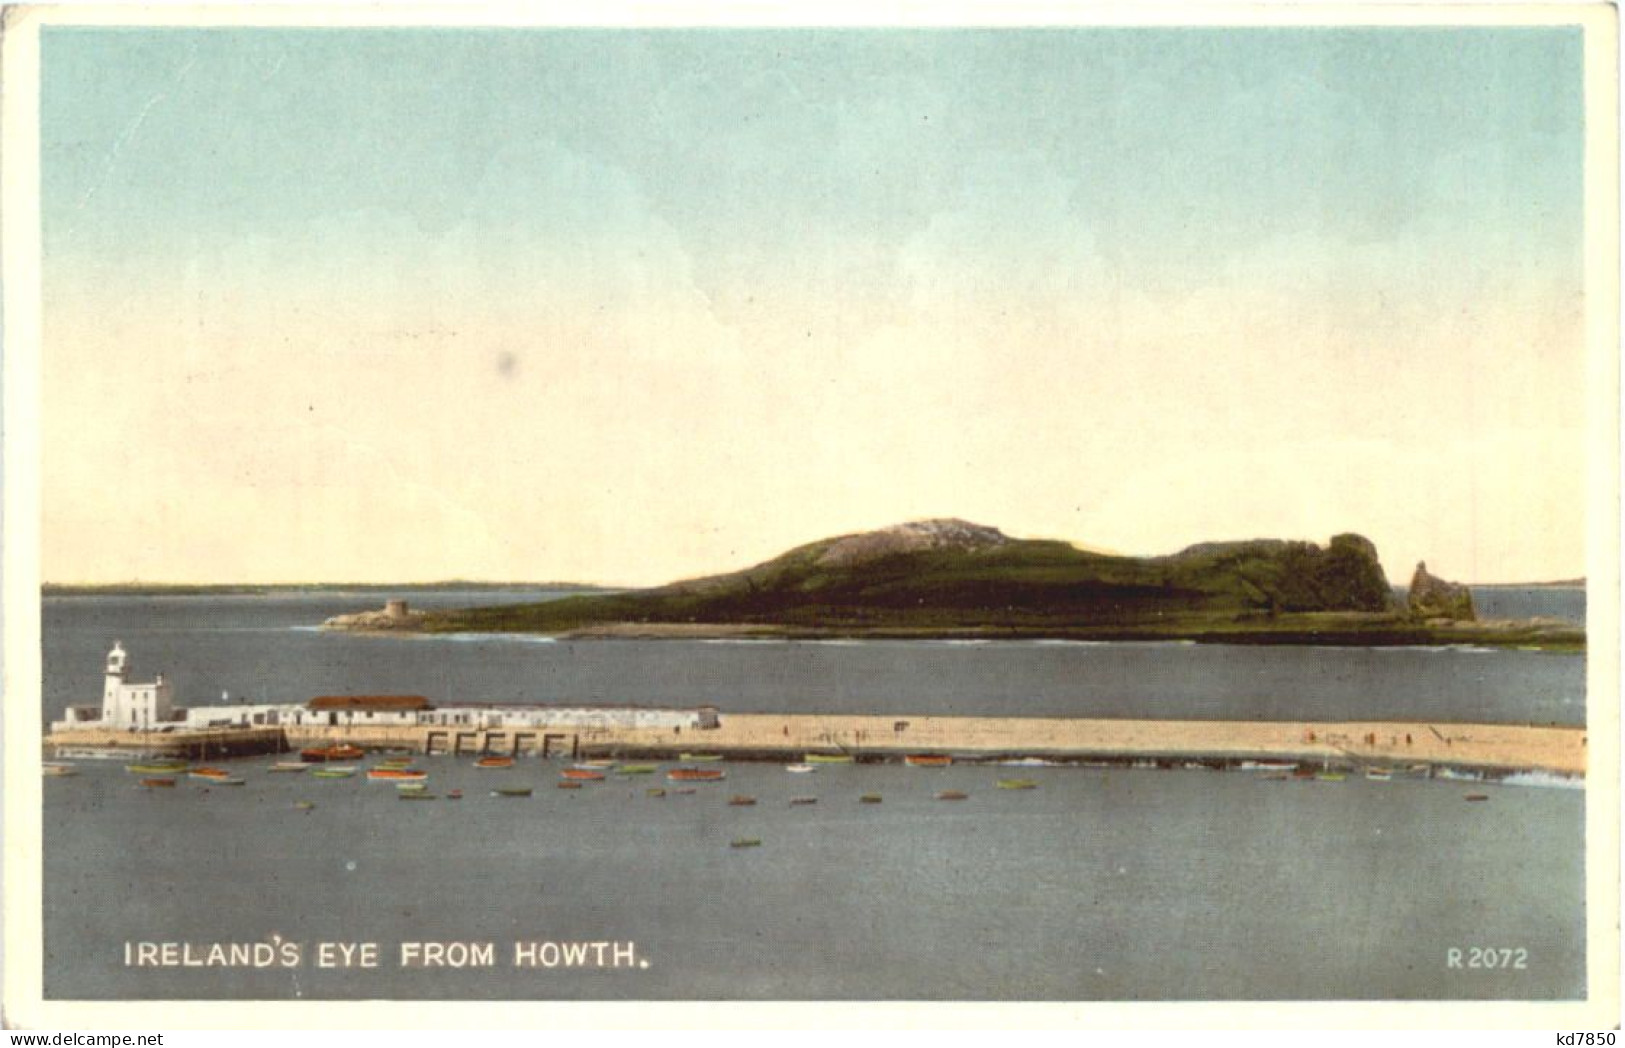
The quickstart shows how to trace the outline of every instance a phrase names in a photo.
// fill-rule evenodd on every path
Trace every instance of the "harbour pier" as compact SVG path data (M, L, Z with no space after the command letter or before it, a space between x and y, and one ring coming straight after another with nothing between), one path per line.
M677 759L682 753L704 751L732 759L794 761L809 753L851 756L854 760L886 760L919 753L940 753L969 760L1031 757L1061 761L1188 762L1220 765L1248 760L1286 761L1335 767L1430 765L1488 771L1544 771L1573 776L1585 774L1587 742L1585 728L1494 724L1419 722L1282 722L740 713L712 718L713 727L651 726L605 721L588 726L567 720L549 726L534 711L524 727L470 727L435 725L300 725L161 733L69 728L48 735L45 747L52 757L97 750L189 757L235 756L346 743L366 749L401 750L425 754L497 754L574 759L597 757Z

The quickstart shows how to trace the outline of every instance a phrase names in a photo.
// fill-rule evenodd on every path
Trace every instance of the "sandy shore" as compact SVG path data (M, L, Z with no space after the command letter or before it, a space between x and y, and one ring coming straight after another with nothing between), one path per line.
M975 755L1009 754L1084 757L1251 758L1381 764L1429 763L1492 768L1543 770L1582 775L1586 767L1586 729L1485 724L1402 722L1265 722L975 717L841 716L770 714L723 714L718 729L684 734L685 747L722 753L772 750L890 755L929 752ZM581 730L581 747L673 747L669 732L617 730Z

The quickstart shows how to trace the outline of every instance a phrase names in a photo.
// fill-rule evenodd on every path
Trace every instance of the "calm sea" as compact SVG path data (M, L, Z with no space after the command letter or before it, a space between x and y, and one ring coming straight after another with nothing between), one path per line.
M269 774L267 758L232 762L245 786L142 791L117 762L80 762L81 775L45 781L45 981L48 998L817 999L1554 999L1584 994L1583 791L1436 781L1267 781L1256 773L1111 769L851 766L791 776L775 765L728 765L728 782L651 798L646 776L558 791L557 765L530 759L507 771L476 771L466 758L422 758L435 793L462 788L464 799L401 802L387 784ZM443 701L717 703L724 709L1261 717L1414 717L1584 723L1583 657L1543 653L1073 644L550 642L516 638L375 638L311 632L323 616L377 604L376 596L302 598L59 598L45 601L45 712L96 699L102 655L116 637L132 651L139 676L163 669L193 705L220 695L287 702L340 691L415 691ZM304 949L296 968L135 967L124 964L125 942L262 942L277 936ZM607 970L514 967L514 942L634 942L634 964ZM403 942L491 942L493 967L415 970L397 965ZM380 968L318 968L314 953L318 941L377 942ZM1522 951L1523 968L1469 967L1473 947ZM534 785L530 799L490 797L493 783ZM996 790L996 778L1034 778L1033 791ZM414 601L465 603L467 594L412 595ZM755 795L754 807L729 806L733 793ZM934 799L946 787L968 794L961 802Z

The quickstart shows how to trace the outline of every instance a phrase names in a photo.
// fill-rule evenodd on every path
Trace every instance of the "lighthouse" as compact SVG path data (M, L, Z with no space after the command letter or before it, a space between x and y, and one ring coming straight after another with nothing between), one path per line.
M130 669L128 652L116 641L106 660L102 714L102 726L126 730L151 730L159 724L174 719L170 686L161 673L152 682L129 682Z

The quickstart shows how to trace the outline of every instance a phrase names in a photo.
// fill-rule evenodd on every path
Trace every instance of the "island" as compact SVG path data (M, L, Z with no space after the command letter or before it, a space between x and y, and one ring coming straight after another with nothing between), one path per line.
M385 611L335 617L323 624L330 629L375 631L540 633L581 637L711 637L1036 638L1378 646L1468 644L1573 651L1585 648L1584 627L1558 620L1479 620L1463 587L1432 577L1421 564L1411 583L1419 599L1399 602L1371 541L1352 533L1334 535L1327 544L1275 539L1201 543L1167 556L1135 557L1094 552L1063 541L1011 538L997 528L956 519L932 519L818 540L746 569L647 589L578 595L548 601L426 612L392 603Z

